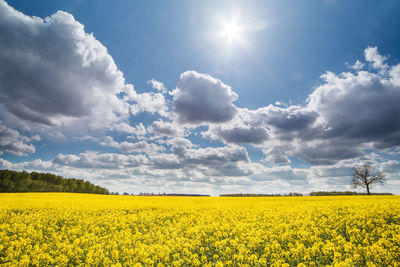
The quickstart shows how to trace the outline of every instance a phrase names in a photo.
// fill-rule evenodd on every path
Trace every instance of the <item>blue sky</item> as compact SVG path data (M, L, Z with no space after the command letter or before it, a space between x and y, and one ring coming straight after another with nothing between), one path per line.
M0 1L0 121L0 168L52 172L68 177L84 178L118 192L166 192L216 194L238 192L260 193L307 192L318 190L354 190L348 186L352 168L365 162L385 171L389 179L385 185L376 187L374 191L400 193L400 104L400 24L397 18L400 8L398 1L325 1L163 1L152 3L137 1L98 2L94 1Z

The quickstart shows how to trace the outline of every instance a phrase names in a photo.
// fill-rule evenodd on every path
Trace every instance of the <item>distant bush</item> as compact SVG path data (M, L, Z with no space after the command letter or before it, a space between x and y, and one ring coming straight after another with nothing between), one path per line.
M24 171L20 172L9 170L0 170L0 192L67 192L84 193L105 194L109 194L109 191L103 187L97 186L87 181L81 179L69 178L65 178L49 173L28 172Z

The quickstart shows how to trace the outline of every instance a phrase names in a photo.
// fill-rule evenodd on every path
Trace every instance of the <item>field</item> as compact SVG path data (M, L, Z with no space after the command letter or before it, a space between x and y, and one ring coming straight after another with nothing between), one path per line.
M133 266L252 266L400 266L400 196L298 197L251 198L193 197L146 197L53 193L0 194L0 266L39 266L56 265L63 266L98 265Z

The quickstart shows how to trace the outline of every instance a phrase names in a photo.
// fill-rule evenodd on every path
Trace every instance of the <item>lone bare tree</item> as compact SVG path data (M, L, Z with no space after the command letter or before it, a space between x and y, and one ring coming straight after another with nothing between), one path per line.
M351 185L355 188L359 186L366 188L368 196L369 194L370 196L370 188L375 184L382 184L387 181L386 180L385 176L386 177L385 173L379 170L374 172L371 166L369 165L362 165L364 166L354 168L354 171L352 177Z

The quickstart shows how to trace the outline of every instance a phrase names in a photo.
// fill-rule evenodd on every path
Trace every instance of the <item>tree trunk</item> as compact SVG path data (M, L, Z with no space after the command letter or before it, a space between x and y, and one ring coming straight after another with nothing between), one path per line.
M367 191L367 195L370 195L369 185L367 183L366 187Z

